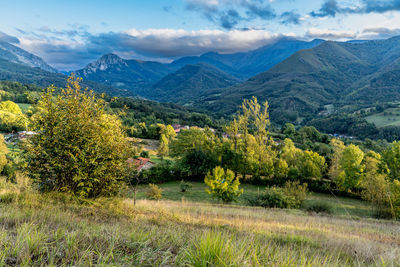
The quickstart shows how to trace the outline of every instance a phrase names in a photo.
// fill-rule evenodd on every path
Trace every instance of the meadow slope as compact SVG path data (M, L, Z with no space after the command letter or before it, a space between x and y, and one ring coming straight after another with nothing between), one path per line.
M350 219L339 217L308 214L303 211L255 208L250 207L179 201L159 201L139 200L135 208L131 199L125 198L108 198L93 200L77 200L62 194L41 195L25 186L13 185L4 182L0 183L0 266L20 265L25 266L169 266L356 266L377 265L396 266L400 260L400 222L369 219Z

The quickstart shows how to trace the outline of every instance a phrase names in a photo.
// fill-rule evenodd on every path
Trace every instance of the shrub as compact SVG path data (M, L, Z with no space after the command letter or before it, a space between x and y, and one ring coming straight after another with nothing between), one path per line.
M140 153L140 157L146 158L150 158L149 153L148 151L144 150Z
M0 195L0 203L7 203L5 204L11 203L15 201L17 197L17 193L13 192L6 192L8 193L4 193Z
M326 202L316 202L307 205L306 210L310 212L320 213L331 214L333 213L333 209L332 205Z
M276 187L272 187L270 188L266 188L266 190L262 193L257 196L253 197L247 199L247 203L251 206L259 206L267 208L267 207L272 208L294 208L298 207L297 202L294 196L286 195L284 190L281 188Z
M162 192L163 190L156 185L154 184L149 184L149 189L146 195L147 195L147 197L154 200L158 200L162 199Z
M180 186L181 192L185 192L189 191L192 187L192 184L183 180L182 180L180 184Z
M38 112L32 116L32 129L39 133L27 139L25 155L28 163L28 172L31 178L38 184L41 191L58 191L67 192L82 197L93 197L116 194L124 178L126 162L129 152L129 145L123 130L121 121L117 116L107 114L105 110L106 106L104 99L97 98L93 91L81 90L79 80L71 76L68 81L67 86L59 95L54 96L54 88L50 87L42 97L37 106Z
M179 176L176 172L175 166L172 161L166 160L164 160L159 163L151 168L140 172L139 175L141 181L145 181L148 183L162 183L172 181L176 181Z
M304 201L307 196L308 191L307 186L307 184L305 183L301 185L299 181L293 181L295 182L287 181L283 189L285 194L288 196L292 196L295 198L296 202L296 208L298 208L302 205Z
M239 196L243 193L243 189L239 189L240 182L238 177L234 178L234 173L230 170L225 170L221 167L218 166L212 170L214 171L208 173L204 181L208 188L205 190L214 197L221 199L225 203L231 202L235 200Z

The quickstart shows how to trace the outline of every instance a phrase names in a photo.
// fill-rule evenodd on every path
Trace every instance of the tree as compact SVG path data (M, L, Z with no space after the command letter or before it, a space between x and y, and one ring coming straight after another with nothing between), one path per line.
M382 154L382 160L385 164L386 165L382 166L382 171L383 171L388 174L389 179L392 181L397 179L398 181L400 178L400 142L398 141L394 141Z
M323 173L326 169L325 158L319 155L318 153L310 151L303 151L301 158L299 162L299 169L300 175L304 178L321 178Z
M124 179L126 167L126 161L130 152L129 146L119 118L105 112L105 101L101 98L97 98L92 91L82 90L79 83L81 81L72 75L68 80L66 88L62 90L60 94L55 96L53 87L49 87L38 103L37 108L38 112L32 117L32 127L38 134L28 139L25 154L28 164L29 175L39 184L41 190L46 191L53 190L67 192L83 197L94 197L114 194L118 191L120 183Z
M8 132L24 130L26 127L27 123L27 119L17 104L11 101L5 101L0 103L0 130L3 131Z
M7 164L7 158L6 156L8 153L9 152L7 147L4 141L4 136L0 134L0 172L2 172Z
M222 167L218 166L207 174L204 181L208 188L205 190L210 194L217 198L222 200L225 204L233 201L239 196L243 193L243 189L239 189L240 183L238 177L234 178L234 173L230 170L225 171Z
M169 152L169 147L168 140L164 134L163 133L160 137L160 143L158 148L157 151L158 156L162 159L163 159L163 157L167 156Z
M334 181L338 179L340 174L343 170L340 165L340 160L342 156L343 151L345 148L345 146L343 142L337 139L332 139L330 142L331 147L332 147L334 152L331 159L331 166L328 173L329 177Z
M336 182L337 182L338 186L345 190L350 190L355 189L359 187L363 177L364 167L362 163L364 155L363 151L356 145L351 144L343 150L342 155L339 161L339 165L342 170L337 178Z

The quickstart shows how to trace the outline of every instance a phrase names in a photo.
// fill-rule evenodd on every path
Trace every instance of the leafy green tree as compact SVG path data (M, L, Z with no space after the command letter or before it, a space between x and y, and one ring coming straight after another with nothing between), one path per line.
M340 175L343 171L343 170L340 164L340 160L342 156L343 151L345 148L345 146L343 142L337 139L332 139L330 142L330 146L332 147L334 152L331 158L331 165L328 174L331 179L335 181L338 180Z
M238 177L235 178L233 171L227 170L225 171L222 167L218 166L207 174L204 181L208 188L205 190L210 194L217 198L222 200L225 204L233 201L239 196L243 193L243 189L239 189L240 183Z
M383 151L382 156L382 160L384 164L381 168L383 172L387 173L390 180L400 180L400 142L398 141L394 141L387 149Z
M157 150L157 153L160 158L162 158L168 155L169 151L169 142L165 134L161 134L160 138L160 142L159 146Z
M49 87L38 103L37 112L32 118L32 127L38 134L28 139L26 146L26 156L29 174L39 185L42 190L47 191L54 190L67 192L84 197L94 197L115 194L119 189L120 182L124 179L127 158L130 151L125 134L122 129L121 121L116 116L107 114L105 110L105 100L96 97L92 91L82 90L79 84L80 80L71 75L66 86L59 95L55 96L53 87Z
M299 167L298 167L300 174L303 178L321 178L326 169L326 167L325 158L319 155L318 153L310 151L303 151L303 152L299 161Z
M336 182L342 189L347 190L351 190L359 187L363 177L364 167L362 163L364 156L363 151L356 145L351 144L343 150L342 155L339 161L340 167L342 170L337 178Z
M282 128L282 133L284 134L288 137L292 137L296 134L296 130L294 125L290 123L286 123Z
M9 151L4 141L4 136L0 134L0 172L2 172L3 171L5 166L6 166L8 161L6 155L7 155Z
M27 119L17 104L11 101L5 101L0 103L0 130L3 131L8 132L24 130L26 127L27 123Z

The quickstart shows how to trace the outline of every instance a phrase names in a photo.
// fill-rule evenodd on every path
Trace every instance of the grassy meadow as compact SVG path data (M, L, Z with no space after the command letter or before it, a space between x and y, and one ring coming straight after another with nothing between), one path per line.
M202 200L206 196L201 184L194 184L192 191L187 192L183 200L177 192L178 183L161 185L164 189L164 200L156 201L141 199L134 208L132 199L128 197L108 198L99 198L95 200L81 200L62 194L40 194L33 190L25 177L18 175L16 184L11 184L0 178L0 266L195 266L393 266L397 265L400 260L400 222L332 215L317 215L298 210L265 209L238 205L224 205ZM330 200L328 196L313 194L307 201ZM354 200L342 200L349 209L353 205L355 210L360 203ZM257 187L245 186L246 191L257 192ZM177 196L173 199L173 190Z
M373 123L374 124L379 128L389 126L400 126L400 108L388 108L383 112L374 114L366 117L366 119L369 123Z

